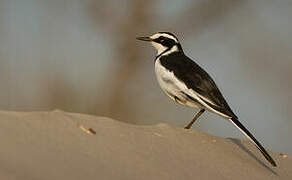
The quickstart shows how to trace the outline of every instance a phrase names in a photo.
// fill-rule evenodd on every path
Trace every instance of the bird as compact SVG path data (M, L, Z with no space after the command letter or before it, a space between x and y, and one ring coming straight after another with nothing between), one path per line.
M194 61L187 56L186 56L178 39L173 33L167 32L158 32L150 36L137 37L138 40L150 42L157 51L157 54L154 60L155 68L155 72L158 83L165 94L178 104L199 109L199 111L191 121L185 127L185 129L190 129L195 121L207 110L208 111L216 114L230 121L234 125L258 148L265 158L272 166L277 167L276 163L266 150L259 142L238 119L237 117L228 104L212 78L209 74Z

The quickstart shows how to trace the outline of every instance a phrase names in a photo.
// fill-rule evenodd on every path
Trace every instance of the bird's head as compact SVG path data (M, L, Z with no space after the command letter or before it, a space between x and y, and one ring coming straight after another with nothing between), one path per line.
M157 52L157 54L166 53L167 53L167 51L175 52L176 51L182 51L181 45L180 44L178 40L175 36L174 34L167 32L159 32L147 37L137 37L138 40L147 41L151 42L154 47L156 48Z

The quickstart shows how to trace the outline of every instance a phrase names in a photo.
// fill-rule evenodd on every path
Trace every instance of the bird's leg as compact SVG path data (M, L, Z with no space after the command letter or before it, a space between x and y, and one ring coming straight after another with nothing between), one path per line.
M185 128L186 129L190 129L193 124L205 111L205 109L201 109L196 115L193 119Z

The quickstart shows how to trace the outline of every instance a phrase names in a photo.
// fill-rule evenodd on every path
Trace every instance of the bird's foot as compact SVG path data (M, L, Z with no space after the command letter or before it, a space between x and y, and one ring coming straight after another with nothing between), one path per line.
M185 126L184 129L190 129L192 127L190 126Z

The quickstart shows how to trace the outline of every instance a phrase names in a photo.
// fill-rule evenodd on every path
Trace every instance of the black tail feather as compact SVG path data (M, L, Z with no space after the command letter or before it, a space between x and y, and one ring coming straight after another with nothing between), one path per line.
M272 166L276 167L277 166L274 160L273 159L264 148L256 139L236 118L232 118L230 119L234 125L238 128L252 141L261 152L266 159L267 160L272 164Z

